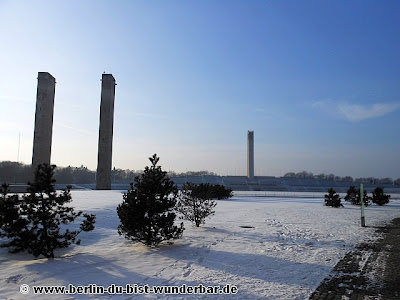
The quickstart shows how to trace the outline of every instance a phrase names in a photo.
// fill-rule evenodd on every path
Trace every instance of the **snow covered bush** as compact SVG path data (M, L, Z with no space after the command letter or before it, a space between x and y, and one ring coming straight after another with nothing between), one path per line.
M223 199L227 199L233 196L233 193L231 189L229 189L222 185L216 184L218 185L211 185L207 183L208 184L200 184L201 187L203 185L207 192L209 197L212 199L216 199L220 200Z
M177 211L184 215L180 218L188 220L195 224L198 228L201 224L205 224L205 218L214 214L216 212L212 209L217 205L216 201L212 200L212 186L208 184L202 184L198 185L191 183L186 183L183 187L180 193L180 200L177 205Z
M341 203L341 199L334 189L332 188L331 187L328 191L328 194L325 194L325 204L326 206L337 207L343 207L343 205Z
M377 187L372 193L372 202L376 204L381 206L386 204L390 202L389 201L390 195L388 195L384 193L384 189L380 187Z
M118 227L118 233L128 239L148 245L155 245L165 240L176 239L182 236L184 228L182 222L179 227L174 225L176 215L173 211L177 201L177 189L173 181L170 180L165 171L162 171L161 167L157 165L159 158L155 154L149 158L151 163L151 167L145 167L144 173L135 177L135 184L131 183L131 188L123 196L123 201L117 208L117 212L120 219L120 224Z
M53 178L55 165L40 164L35 171L34 180L29 186L27 190L28 194L24 195L20 201L16 195L12 196L7 196L7 185L2 185L2 193L0 209L1 221L0 220L1 231L1 235L6 238L6 242L1 247L11 247L10 252L14 253L25 251L32 254L36 257L42 255L48 258L54 258L54 250L58 248L65 248L72 244L80 244L80 240L77 240L77 235L83 231L90 231L94 229L95 219L95 215L91 215L85 214L81 211L75 212L73 207L69 207L64 205L72 201L69 187L61 193L57 195L54 185L55 181ZM84 218L78 230L72 230L66 229L62 232L66 225L72 222L82 215Z

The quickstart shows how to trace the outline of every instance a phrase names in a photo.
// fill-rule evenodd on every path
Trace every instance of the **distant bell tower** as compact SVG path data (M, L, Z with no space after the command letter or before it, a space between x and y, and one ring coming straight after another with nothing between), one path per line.
M111 190L111 179L112 157L113 126L114 107L115 91L115 80L112 74L102 74L102 84L101 95L100 116L99 135L98 148L98 161L96 179L96 190Z
M249 179L253 179L254 177L254 131L248 131L247 136L247 175Z
M50 74L46 72L38 72L38 78L35 120L32 163L33 172L37 167L38 165L43 163L50 164L52 140L53 117L54 109L55 87L55 78Z

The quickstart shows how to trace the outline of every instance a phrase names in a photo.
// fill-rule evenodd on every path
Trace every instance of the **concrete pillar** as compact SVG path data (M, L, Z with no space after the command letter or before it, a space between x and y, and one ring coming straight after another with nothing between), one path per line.
M248 131L247 138L247 175L249 179L253 179L254 177L254 131Z
M55 78L50 74L46 72L39 72L38 75L37 98L36 103L35 124L33 145L32 166L34 171L38 165L43 163L50 164L52 137L53 118L54 108L55 86Z
M96 189L101 190L111 190L111 179L112 157L113 124L115 89L115 80L112 74L102 74L102 88L101 95L100 118L99 132L98 153L98 160L96 180Z

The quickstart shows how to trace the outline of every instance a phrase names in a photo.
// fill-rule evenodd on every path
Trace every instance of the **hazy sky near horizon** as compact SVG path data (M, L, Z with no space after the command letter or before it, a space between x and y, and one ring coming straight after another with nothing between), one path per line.
M101 73L112 73L117 82L114 119L113 167L139 170L149 164L148 157L157 152L163 169L176 171L207 170L224 175L244 175L246 171L247 130L255 130L255 175L283 175L287 172L307 170L316 173L332 173L340 175L400 178L400 1L133 1L0 1L0 102L1 108L0 129L0 159L31 163L38 72L48 72L56 78L56 86L52 154L52 163L62 166L85 166L96 169L101 83Z

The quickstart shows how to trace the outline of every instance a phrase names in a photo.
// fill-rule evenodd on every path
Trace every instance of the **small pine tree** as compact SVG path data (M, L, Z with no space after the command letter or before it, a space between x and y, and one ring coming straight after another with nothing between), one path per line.
M212 200L215 196L214 190L212 185L206 184L202 184L198 185L191 183L186 183L183 187L181 191L180 201L178 203L177 207L177 211L183 215L180 219L185 219L190 221L198 227L202 224L205 224L205 218L211 216L216 212L212 209L217 205L216 201Z
M118 233L133 241L141 242L146 245L156 245L165 240L176 239L182 236L184 228L182 222L179 227L174 225L176 215L173 211L177 200L177 189L173 181L170 180L165 171L162 171L161 167L157 165L159 158L156 154L149 158L151 167L145 167L144 173L135 177L135 184L131 183L131 188L123 196L123 202L117 208L117 212L120 219L120 224L118 227Z
M372 193L372 202L380 206L387 204L389 201L390 195L384 193L384 189L380 187L377 187Z
M361 193L360 189L356 189L355 186L350 186L349 190L347 191L347 195L343 198L347 201L354 205L361 205ZM369 198L366 190L364 190L363 195L363 197L364 205L367 206L369 205Z
M80 241L76 239L77 235L83 231L90 231L94 229L95 219L95 215L83 214L84 219L80 225L80 229L71 231L67 229L62 233L60 225L66 225L82 215L82 211L75 212L73 208L65 205L71 201L70 187L64 190L61 194L57 195L54 185L55 181L53 178L55 165L40 164L35 171L34 181L29 183L28 194L23 196L22 201L17 201L15 197L11 202L6 215L19 225L16 228L8 227L3 224L2 229L10 241L1 246L8 247L12 247L11 253L27 251L37 257L42 255L48 258L54 258L54 250L58 248L64 248L74 243L79 245ZM16 218L16 211L20 215Z
M347 193L345 197L344 196L345 201L347 201L354 205L356 204L357 200L357 191L355 187L356 186L350 186L350 187L347 191Z
M20 202L19 198L17 194L13 195L8 195L9 191L9 185L5 183L1 186L0 209L0 237L8 239L8 243L2 244L1 247L6 247L7 245L20 247L24 245L26 240L24 239L16 239L16 235L24 235L26 232L26 228L28 221L24 218L20 218L20 211L19 206Z
M332 188L331 187L328 191L328 194L325 194L325 204L326 206L337 207L343 207L343 205L341 203L341 199L334 189Z

